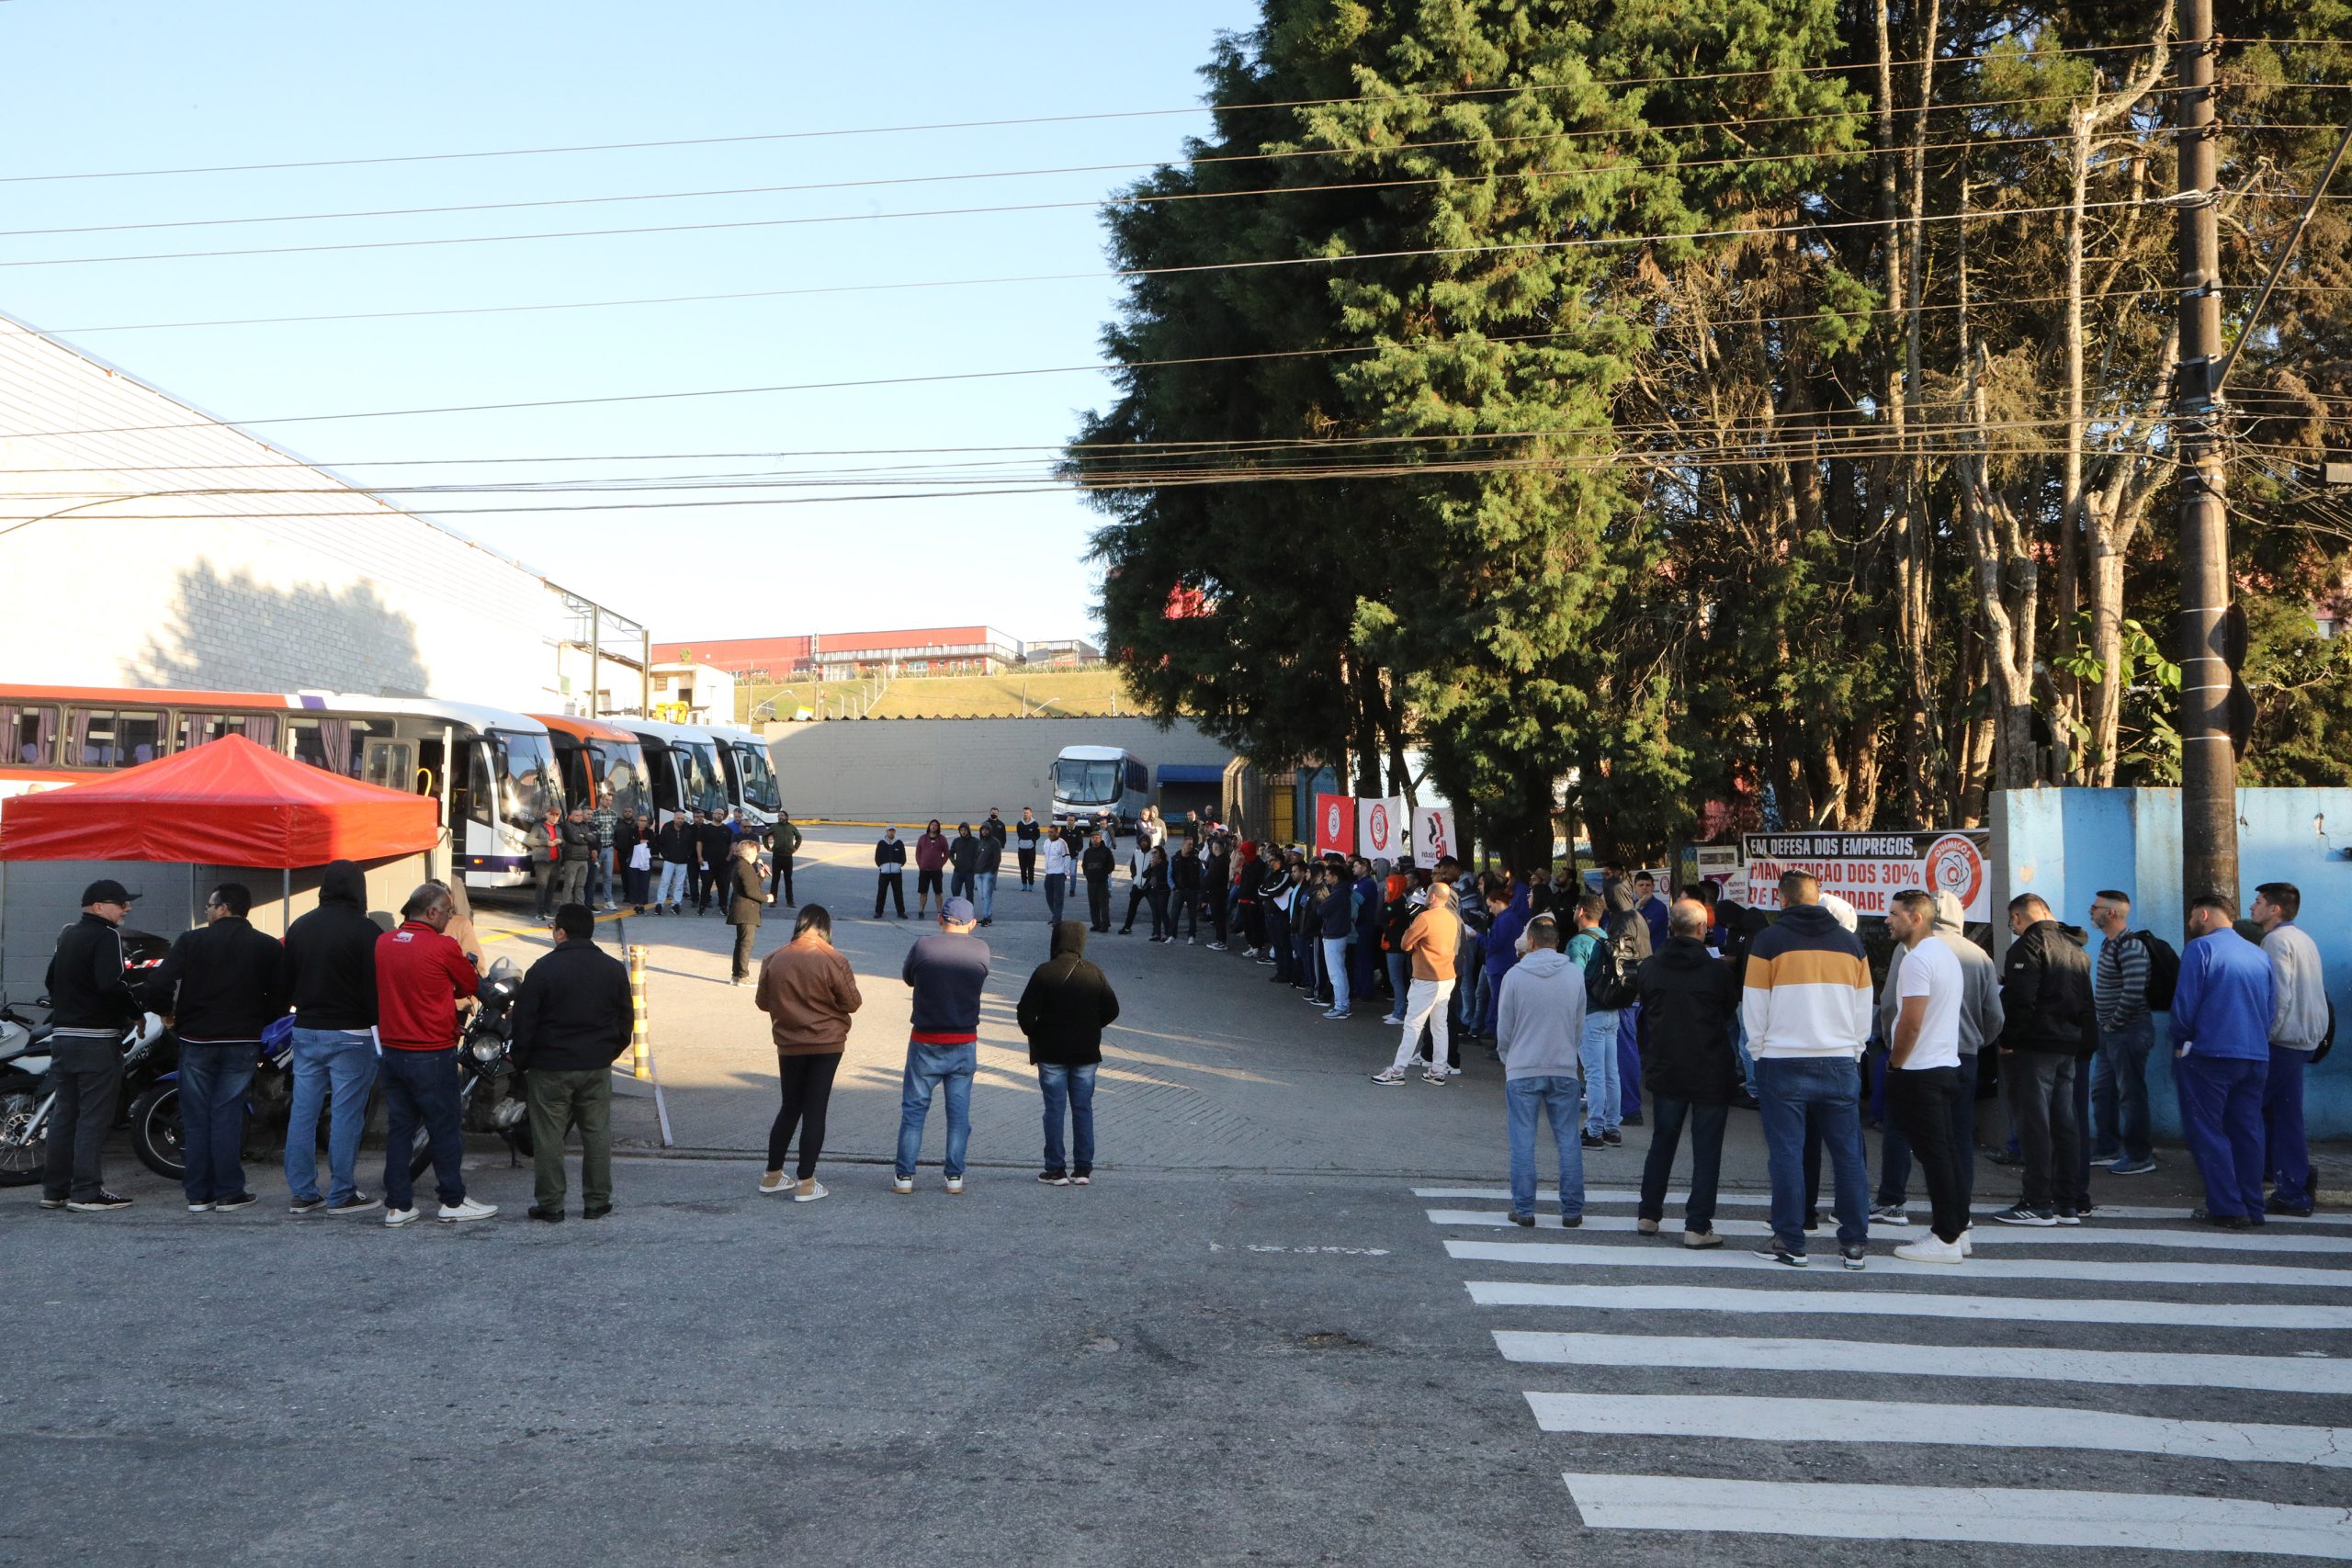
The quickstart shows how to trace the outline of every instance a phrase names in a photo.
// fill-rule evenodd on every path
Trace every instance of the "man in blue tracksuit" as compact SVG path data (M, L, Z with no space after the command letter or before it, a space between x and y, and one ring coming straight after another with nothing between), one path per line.
M1477 1034L1498 1040L1499 995L1504 978L1519 960L1518 942L1530 919L1526 888L1513 881L1491 891L1486 900L1492 920L1481 942L1482 960L1486 979L1486 997Z
M2276 998L2270 964L2261 949L2234 931L2235 902L2222 894L2210 893L2193 899L2188 919L2192 938L2183 953L2173 1001L2174 1072L2186 1140L2206 1187L2207 1204L2191 1217L2226 1229L2242 1230L2264 1223L2264 1102Z

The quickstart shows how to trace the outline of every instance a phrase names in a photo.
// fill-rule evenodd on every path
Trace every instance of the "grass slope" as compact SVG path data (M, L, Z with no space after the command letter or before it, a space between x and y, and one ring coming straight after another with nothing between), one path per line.
M987 676L901 677L892 680L871 711L873 717L967 717L1091 716L1134 712L1132 704L1119 694L1116 673L1107 669L1019 673ZM749 723L753 708L774 701L759 712L759 722L773 716L788 719L799 706L820 712L820 699L835 713L845 699L854 705L873 686L854 682L828 682L821 688L802 681L786 684L739 684L736 691L738 719Z

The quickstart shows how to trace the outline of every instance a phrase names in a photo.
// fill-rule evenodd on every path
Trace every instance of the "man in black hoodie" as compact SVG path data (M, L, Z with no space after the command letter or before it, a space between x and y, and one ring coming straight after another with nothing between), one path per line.
M1080 869L1087 887L1090 930L1099 934L1111 930L1111 879L1115 868L1115 854L1107 842L1102 829L1098 826L1091 830L1087 846L1080 856Z
M1639 1040L1644 1086L1649 1089L1657 1117L1642 1177L1636 1227L1645 1235L1658 1233L1676 1150L1687 1120L1692 1132L1691 1181L1684 1213L1683 1246L1699 1249L1719 1244L1713 1229L1722 1149L1729 1108L1742 1082L1730 1026L1742 1000L1739 972L1703 944L1710 919L1702 903L1685 898L1669 910L1669 938L1665 948L1643 963L1637 973Z
M666 911L673 915L681 913L697 852L694 824L682 814L675 814L653 834L653 852L662 863L661 880L654 892L653 904L656 915Z
M379 1064L371 1032L377 1021L375 949L383 931L367 911L365 876L355 863L345 860L330 863L322 871L317 907L293 922L284 942L279 989L295 1010L291 1105L284 1163L292 1214L348 1214L377 1210L381 1199L357 1190L355 1171L361 1133ZM318 1186L315 1130L323 1106L329 1111L329 1189L322 1198Z
M531 965L516 993L512 1018L514 1065L525 1071L534 1145L535 1203L526 1212L532 1220L560 1223L567 1184L563 1159L565 1133L575 1124L581 1134L583 1219L600 1219L612 1212L610 1139L611 1066L629 1044L635 1015L627 966L596 947L594 914L586 905L572 902L556 911L552 949Z
M257 1066L264 1029L288 1010L282 976L284 951L278 941L254 930L248 919L251 893L242 883L224 883L214 888L206 904L207 925L182 934L141 988L151 1010L171 1016L179 1044L178 1076L185 1194L190 1213L239 1210L258 1201L245 1187L241 1161L245 1099Z
M127 1026L142 1012L140 996L127 977L125 951L119 928L137 896L111 879L101 879L84 889L81 919L62 931L45 979L51 1008L51 1072L54 1098L48 1132L42 1207L82 1213L109 1212L130 1206L130 1201L105 1189L101 1154L112 1124L122 1076L122 1045Z
M969 823L960 823L958 835L950 841L948 848L950 877L949 897L972 899L978 908L975 881L981 853L980 840L975 835Z
M2041 1227L2078 1224L2089 1195L2080 1189L2075 1080L2088 1030L2095 1028L2089 964L2085 949L2086 932L2057 921L2043 898L2027 893L2012 899L2007 915L2014 937L2003 970L2001 998L2005 1021L1999 1047L1999 1073L2023 1156L2023 1191L2018 1202L1993 1216L2004 1224Z
M695 831L701 875L697 892L698 911L707 915L714 899L719 900L724 914L729 891L731 859L736 840L720 813L709 812Z
M1102 1031L1119 1016L1119 1003L1104 973L1083 956L1088 931L1080 921L1061 921L1053 928L1050 959L1033 973L1017 1005L1016 1019L1030 1045L1030 1058L1037 1072L1044 1102L1045 1159L1039 1180L1047 1186L1089 1185L1095 1152L1092 1104ZM1072 1136L1066 1164L1062 1125L1067 1104Z

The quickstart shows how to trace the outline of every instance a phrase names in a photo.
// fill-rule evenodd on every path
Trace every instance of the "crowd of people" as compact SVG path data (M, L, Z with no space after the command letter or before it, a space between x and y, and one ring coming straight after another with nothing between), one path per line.
M601 791L595 807L576 806L567 814L550 809L527 835L537 918L545 922L561 903L582 903L595 912L616 912L625 903L637 915L679 916L691 904L699 916L727 907L732 863L741 845L766 848L772 864L766 892L792 907L795 858L803 838L786 810L766 828L749 823L740 811L713 807L673 812L667 822L656 822L657 813L622 811L609 787Z

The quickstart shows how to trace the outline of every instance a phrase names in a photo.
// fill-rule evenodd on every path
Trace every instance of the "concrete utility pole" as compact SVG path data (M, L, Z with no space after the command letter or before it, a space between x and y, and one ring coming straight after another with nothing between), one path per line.
M2176 122L2178 172L2179 359L2176 373L2176 430L2184 463L2177 535L2180 567L2179 658L2182 668L2181 703L2183 897L2217 890L2234 900L2238 893L2234 756L2226 722L2233 673L2224 655L2224 630L2231 596L2223 465L2215 400L2215 375L2222 348L2218 245L2213 14L2212 0L2178 0L2179 43Z

